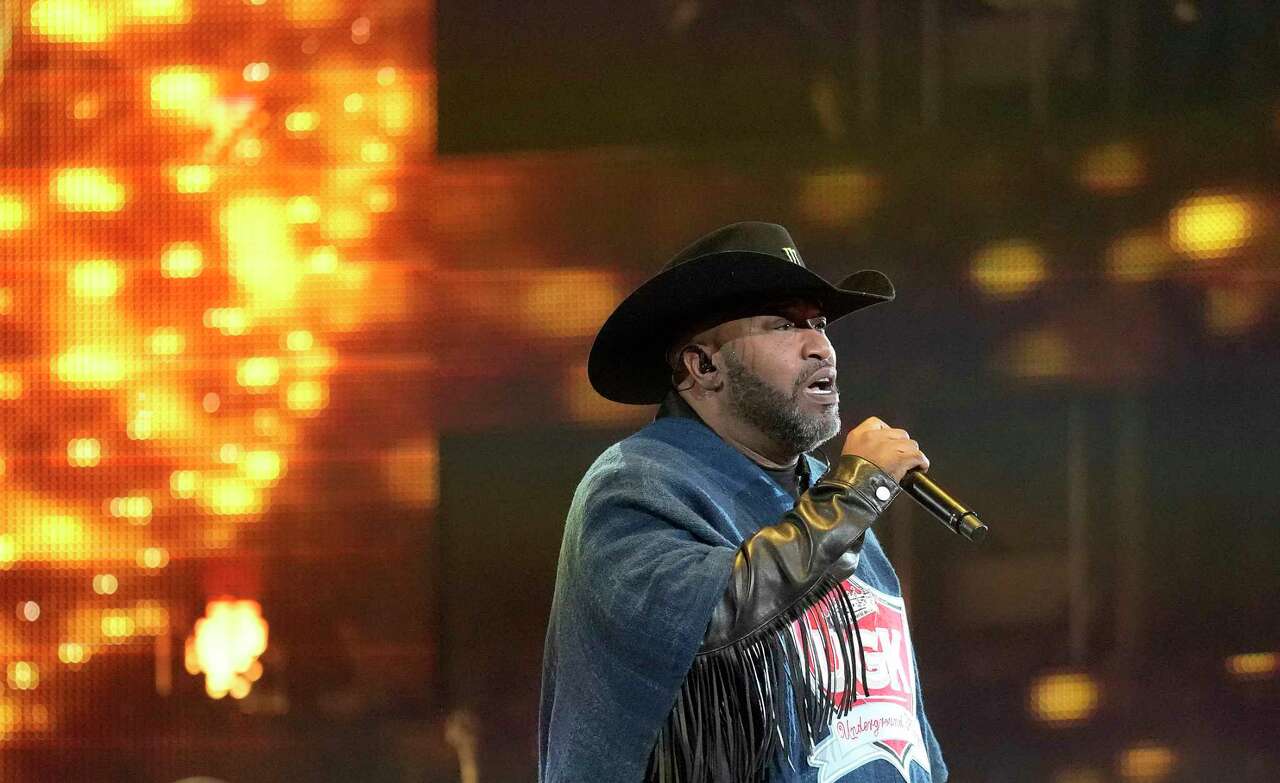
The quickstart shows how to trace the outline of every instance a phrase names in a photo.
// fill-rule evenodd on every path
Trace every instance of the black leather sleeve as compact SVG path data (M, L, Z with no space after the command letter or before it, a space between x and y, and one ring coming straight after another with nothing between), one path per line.
M830 574L841 580L852 573L864 533L887 508L899 492L899 484L870 461L846 454L800 498L796 506L777 523L759 530L741 545L734 560L732 575L725 592L714 611L699 654L712 652L744 639L770 624L774 619L818 597L812 594Z

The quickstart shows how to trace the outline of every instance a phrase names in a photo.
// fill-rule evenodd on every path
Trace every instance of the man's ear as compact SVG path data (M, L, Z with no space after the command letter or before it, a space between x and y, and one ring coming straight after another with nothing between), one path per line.
M702 346L691 344L683 348L681 352L681 362L689 377L698 388L705 392L716 391L724 385L720 375L720 368L715 364L707 350Z

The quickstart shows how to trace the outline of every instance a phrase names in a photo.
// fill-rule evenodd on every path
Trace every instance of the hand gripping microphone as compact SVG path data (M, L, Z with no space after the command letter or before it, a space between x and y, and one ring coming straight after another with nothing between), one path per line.
M962 536L974 543L979 543L987 536L988 528L975 514L941 488L918 469L912 469L906 473L899 485L952 532Z

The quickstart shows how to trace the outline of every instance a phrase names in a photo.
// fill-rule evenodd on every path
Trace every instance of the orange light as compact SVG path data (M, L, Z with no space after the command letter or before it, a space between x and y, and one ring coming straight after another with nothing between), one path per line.
M53 369L56 376L63 382L73 386L84 388L111 388L119 384L126 376L125 362L117 352L98 346L77 346L53 358Z
M252 683L246 675L265 651L268 643L268 623L262 618L261 607L255 600L214 600L207 603L205 616L197 620L186 645L186 665L189 672L205 674L206 691L211 698L221 698L229 694L241 698L249 692Z
M1140 232L1120 237L1106 252L1106 267L1108 276L1115 281L1125 283L1139 283L1152 281L1163 276L1173 261L1173 254L1164 237L1155 232Z
M68 210L74 212L118 212L125 204L126 194L125 187L106 172L98 168L80 167L63 169L57 172L53 179L51 188L53 197Z
M178 66L154 73L150 81L150 99L153 112L159 116L175 118L191 123L206 125L212 120L215 92L215 82L212 74L189 67Z
M172 356L182 353L185 348L185 337L175 329L169 328L160 328L152 332L148 339L148 348L151 353L160 356Z
M58 658L65 664L74 666L84 663L88 658L88 654L86 648L82 644L71 642L59 643L58 650Z
M1280 671L1280 654L1273 652L1260 652L1239 654L1228 657L1224 663L1227 673L1235 679L1243 681L1253 681L1269 679L1275 677Z
M161 257L161 272L164 277L172 279L194 278L199 275L203 267L203 253L200 247L192 242L178 242L167 245Z
M297 224L312 224L319 221L321 213L320 207L314 198L309 196L298 196L289 200L286 209L287 218L290 223Z
M245 453L239 465L241 471L246 478L253 482L261 484L272 484L282 475L283 463L279 453L271 450L253 450Z
M242 308L212 308L205 311L203 321L205 326L216 329L224 335L236 336L245 334L249 327L249 319Z
M1217 259L1241 247L1253 236L1255 217L1253 205L1241 196L1230 194L1197 195L1184 200L1171 212L1169 224L1170 243L1178 252L1202 260Z
M103 573L94 575L92 582L92 586L95 593L99 595L113 595L117 591L119 583L117 577L109 573Z
M112 297L118 292L121 281L121 272L117 263L109 260L93 260L78 263L72 267L69 277L69 287L74 296L85 299L107 299Z
M1088 189L1105 193L1118 193L1128 191L1142 184L1146 176L1146 166L1145 161L1139 150L1132 144L1121 142L1107 144L1093 149L1085 153L1080 162L1077 177L1081 185Z
M368 139L363 142L361 146L361 158L364 162L373 164L380 163L387 163L391 158L391 153L390 146L385 142L379 139Z
M262 494L258 489L240 478L219 477L205 479L200 486L199 501L209 512L219 516L252 516L262 511L264 506Z
M312 110L300 110L287 113L285 120L285 129L292 135L301 136L312 132L318 127L318 113Z
M401 504L416 508L430 508L438 502L438 445L434 440L414 439L399 444L389 451L383 459L383 474L388 490Z
M1126 781L1133 781L1143 783L1153 783L1167 779L1173 773L1178 761L1177 754L1170 748L1165 745L1147 742L1136 745L1126 750L1121 754L1119 764L1121 777Z
M1047 264L1039 248L1031 242L1023 240L1009 240L995 243L982 248L973 260L970 273L971 279L978 289L993 299L1012 299L1025 295L1045 281L1048 277Z
M108 503L108 512L112 517L124 518L135 524L144 524L152 516L153 504L149 497L138 495L131 495L112 498Z
M36 0L30 8L29 17L31 27L41 36L49 40L60 43L90 44L105 42L115 31L115 20L111 14L104 13L100 3L95 0Z
M317 26L333 22L341 18L345 10L345 6L342 0L284 0L285 16L292 23L299 26Z
M356 113L362 110L364 105L364 96L359 93L350 93L343 99L343 108L348 113Z
M270 67L268 63L262 62L253 62L245 66L242 73L244 80L248 82L263 82L270 76Z
M280 369L279 360L273 357L252 357L239 362L237 368L237 382L242 386L256 390L275 385L280 379Z
M306 351L311 349L314 344L314 337L310 331L306 330L294 330L287 334L285 340L285 347L291 351Z
M9 664L7 673L9 686L16 690L31 690L37 688L40 679L39 668L34 662L22 661L17 661Z
M304 414L313 414L324 408L328 401L328 385L321 381L308 380L295 382L289 385L286 394L286 404L289 409Z
M867 215L880 200L880 184L876 177L860 169L849 167L839 167L816 172L803 178L800 191L797 197L799 209L811 221L829 227L843 227Z
M101 443L95 438L76 438L68 441L67 454L69 464L74 467L93 467L99 465L101 458Z
M132 16L135 21L147 24L165 23L176 24L185 24L191 20L191 10L186 0L132 0L131 5Z
M101 633L109 642L120 643L135 633L135 620L128 614L121 612L108 612L101 617L100 624Z
M0 232L13 232L21 230L29 224L30 218L30 209L24 200L14 195L0 194Z
M143 549L138 553L137 560L138 564L144 568L154 570L165 567L169 562L169 553L164 547L149 547Z
M22 396L25 387L23 376L17 372L9 371L0 371L0 400L16 400Z
M247 292L255 304L265 308L277 306L294 297L303 273L302 266L298 258L293 232L289 225L287 208L279 199L250 196L233 199L221 211L221 225L228 256L228 271Z
M397 89L379 96L378 101L377 115L379 124L382 129L393 136L399 136L404 134L412 128L415 116L415 99L412 93L406 90Z
M1077 672L1067 672L1044 675L1036 679L1031 685L1028 696L1028 707L1032 717L1039 721L1055 727L1077 724L1090 718L1098 707L1100 691L1096 682L1089 674Z
M170 489L173 496L180 499L191 499L199 488L199 475L196 471L188 470L178 470L172 472L170 476Z
M171 174L178 192L185 194L204 193L210 191L214 178L212 169L209 165L197 164L192 165L176 166L171 169Z

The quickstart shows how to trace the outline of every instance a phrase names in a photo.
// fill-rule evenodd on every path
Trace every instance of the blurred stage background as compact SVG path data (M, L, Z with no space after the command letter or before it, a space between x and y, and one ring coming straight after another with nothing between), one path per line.
M576 481L598 452L652 415L596 398L584 376L587 346L611 306L686 242L721 223L756 218L787 224L812 266L830 278L870 265L891 274L899 301L836 325L847 424L874 414L909 428L930 453L938 479L981 511L994 530L989 546L975 550L903 503L881 529L909 594L927 703L957 782L1280 781L1279 455L1280 301L1280 12L1268 2L1045 0L512 2L475 0L6 0L0 127L0 781L501 781L534 780L538 669L563 516Z

